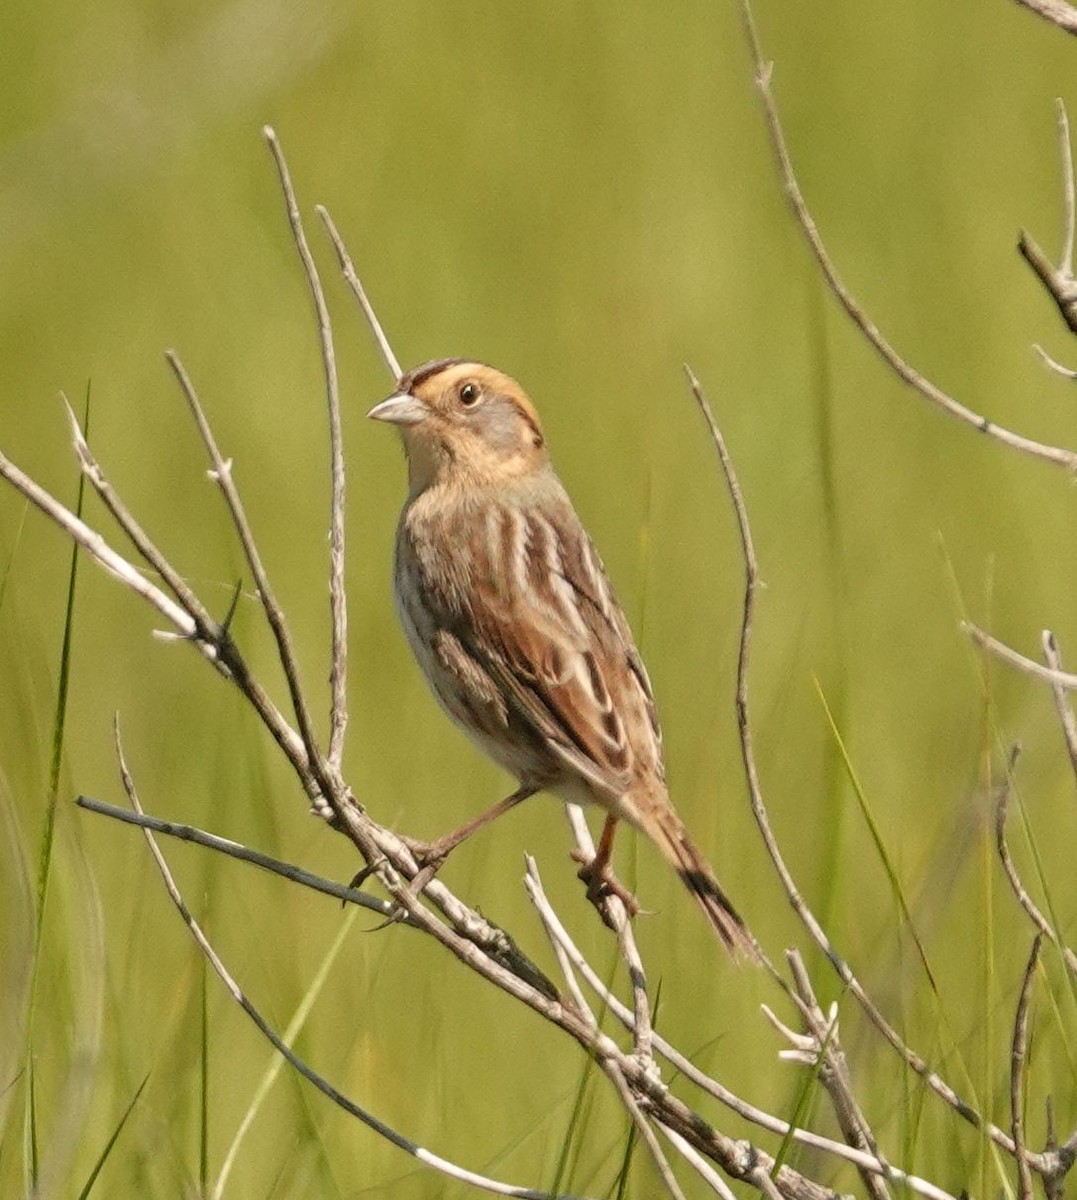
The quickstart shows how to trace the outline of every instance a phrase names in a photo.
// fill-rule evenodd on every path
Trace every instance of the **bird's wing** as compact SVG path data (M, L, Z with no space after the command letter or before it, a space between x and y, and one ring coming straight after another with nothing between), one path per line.
M473 555L472 600L454 630L464 649L500 687L516 712L541 736L560 760L594 785L617 796L642 777L662 777L661 737L650 682L599 557L560 486L550 504L498 505L487 517L486 558Z

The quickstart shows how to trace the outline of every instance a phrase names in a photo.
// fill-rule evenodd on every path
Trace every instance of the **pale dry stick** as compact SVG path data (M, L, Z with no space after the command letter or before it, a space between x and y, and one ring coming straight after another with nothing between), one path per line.
M850 992L854 995L871 1022L915 1073L946 1103L974 1127L985 1129L989 1137L1009 1153L1013 1152L1012 1140L1004 1130L989 1122L967 1102L904 1041L875 1005L844 958L839 953L801 895L787 866L771 825L756 767L748 703L748 669L756 591L759 585L759 572L746 507L729 451L698 380L687 365L685 370L694 396L706 421L719 457L737 520L745 572L745 586L736 690L736 706L739 741L752 811L767 850L787 898L816 944L821 948ZM766 961L772 976L792 995L792 991L773 965Z
M526 890L540 917L573 1002L581 1013L586 1017L593 1028L597 1030L599 1023L581 988L571 961L556 934L556 928L549 918L552 911L544 901L545 897L536 861L532 855L525 854L526 872L524 882Z
M107 478L102 467L90 448L77 416L65 394L60 394L69 420L75 453L81 470L114 519L149 566L163 579L180 604L196 622L198 629L195 635L215 644L219 643L221 634L220 627L181 574L176 570L132 515Z
M305 1078L327 1097L380 1136L418 1161L453 1179L496 1194L530 1200L555 1200L549 1193L512 1185L477 1174L435 1154L395 1130L347 1097L313 1069L292 1050L243 992L207 938L188 907L151 830L144 827L144 834L170 897L202 952L231 995L271 1045ZM116 748L124 789L135 811L142 815L143 810L123 752L117 723L116 730Z
M569 961L614 1017L630 1032L633 1028L635 1016L631 1007L623 1002L606 984L600 974L585 957L566 930L541 887L537 873L528 891L550 935L563 950ZM702 1071L689 1059L658 1034L653 1033L654 1050L682 1075L740 1117L781 1137L790 1136L789 1123L748 1103ZM856 1167L885 1175L930 1200L957 1200L954 1196L926 1180L879 1161L872 1155L808 1130L793 1128L790 1134L797 1142L847 1161Z
M1065 366L1052 357L1040 344L1034 343L1033 348L1047 367L1064 378L1071 380L1077 380L1077 370Z
M764 111L783 186L792 211L824 276L829 288L847 314L890 368L907 384L940 409L1010 448L1073 470L1077 470L1077 452L1041 443L998 425L953 398L915 369L892 347L843 282L827 250L801 191L788 148L771 87L773 64L765 61L749 0L742 0L742 13Z
M1063 0L1015 0L1019 5L1037 14L1068 33L1077 34L1077 10Z
M1019 251L1052 299L1070 331L1077 332L1077 281L1073 273L1073 255L1075 228L1077 221L1077 198L1075 194L1074 173L1068 118L1063 102L1057 101L1063 175L1064 211L1062 250L1057 268L1026 231L1021 231L1018 244ZM1057 365L1044 353L1045 360L1057 369Z
M722 1200L736 1200L733 1192L713 1167L699 1152L677 1133L658 1121L658 1127L666 1138L671 1142L682 1156Z
M1077 977L1077 954L1062 939L1060 934L1048 920L1025 888L1011 856L1006 835L1006 831L1013 766L1012 756L1005 784L1000 791L995 816L996 847L1003 868L1017 901L1039 933L1050 940L1059 950L1067 967L1073 975Z
M321 218L335 249L343 276L351 288L376 341L383 358L393 377L394 383L402 377L403 372L372 306L343 241L327 209L323 206L317 206L316 210Z
M78 795L74 803L82 809L134 826L149 829L157 833L197 845L251 864L306 888L366 909L384 918L393 917L396 907L387 901L314 874L290 863L277 859L239 843L213 834L193 826L131 811L85 795ZM415 925L407 916L400 918L400 924Z
M1052 683L1052 690L1058 715L1061 724L1072 769L1077 782L1077 722L1064 689L1056 683ZM1042 635L1042 643L1046 660L1049 667L1056 672L1062 672L1062 659L1053 631L1045 630Z
M305 233L288 166L275 130L267 124L263 132L274 159L284 196L288 219L310 290L317 320L325 379L329 427L331 471L330 558L330 600L332 631L330 687L331 692L330 732L327 757L331 766L339 770L343 759L344 739L348 721L347 698L347 602L345 580L345 471L339 386L331 322L321 282Z
M1060 156L1063 172L1064 208L1064 222L1063 241L1060 261L1063 269L1071 276L1073 275L1073 260L1075 244L1077 237L1077 182L1075 176L1068 114L1063 100L1059 96L1056 100L1059 128Z
M625 1080L617 1064L611 1061L601 1063L604 1071L613 1084L633 1124L638 1131L651 1157L666 1190L674 1200L686 1200L658 1139L632 1091Z
M208 632L214 625L201 626L198 619L165 593L131 563L111 547L103 536L89 526L0 452L0 477L4 478L88 553L91 558L153 607L173 625L179 638L192 643L202 656L227 678L234 680L252 704L295 770L308 794L316 795L319 787L310 771L302 741L263 690L249 674L243 661L229 639L220 640ZM140 529L113 494L114 513L123 530L137 546Z
M962 629L969 634L973 641L982 648L988 650L1009 665L1028 674L1044 680L1067 691L1077 690L1077 674L1053 669L1023 655L970 622L962 622Z
M88 553L93 560L152 606L174 626L181 636L195 641L203 655L217 666L216 647L197 639L197 626L193 617L181 606L147 578L131 563L111 547L103 536L89 526L0 452L0 477L4 478Z
M298 664L285 617L275 597L240 496L232 476L232 462L223 457L194 387L177 354L170 349L165 355L187 402L212 464L211 477L220 487L257 589L260 601L273 634L311 772L327 802L332 791L328 767L317 741L300 680Z
M796 989L806 1009L805 1024L815 1042L816 1053L823 1057L823 1068L820 1072L820 1079L830 1098L838 1122L847 1143L870 1154L883 1167L883 1173L861 1169L860 1175L869 1196L876 1200L891 1200L891 1193L884 1180L889 1174L889 1164L879 1149L878 1142L855 1096L847 1060L839 1036L837 1004L829 1018L822 1010L800 953L794 949L786 952Z
M653 1032L645 969L635 940L630 917L622 899L612 892L599 900L604 920L617 933L621 954L627 969L633 997L634 1020L632 1026L635 1052L642 1062L648 1063L652 1061ZM585 862L595 861L596 849L582 809L579 805L565 804L565 813L579 852Z
M597 1031L598 1022L580 987L570 959L558 936L559 923L546 898L536 862L532 855L525 855L526 869L525 886L543 924L573 999L579 1009L586 1014ZM680 1200L684 1200L683 1194L653 1130L615 1063L603 1061L602 1066L640 1134L669 1193ZM635 1054L652 1062L651 1031L648 1024L646 1044L642 1047L637 1032L635 1041Z
M1023 978L1016 1009L1011 1051L1010 1090L1011 1123L1015 1149L1015 1156L1019 1189L1019 1200L1033 1200L1033 1185L1032 1174L1028 1164L1024 1133L1024 1101L1028 1064L1028 1024L1032 987L1044 934L1036 933Z

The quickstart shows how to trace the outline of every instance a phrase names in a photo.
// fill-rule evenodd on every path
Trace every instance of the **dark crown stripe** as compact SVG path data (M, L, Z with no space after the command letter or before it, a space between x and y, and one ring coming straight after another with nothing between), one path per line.
M459 365L469 360L458 358L443 358L429 361L406 372L399 381L398 391L402 393L410 392L426 380L452 366Z

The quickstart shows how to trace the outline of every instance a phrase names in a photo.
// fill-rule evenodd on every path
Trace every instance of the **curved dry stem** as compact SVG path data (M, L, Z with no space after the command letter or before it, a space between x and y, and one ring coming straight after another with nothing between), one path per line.
M1039 957L1043 934L1037 932L1025 970L1016 1010L1011 1048L1010 1090L1011 1122L1018 1178L1019 1200L1033 1200L1033 1182L1024 1137L1024 1106L1025 1084L1028 1067L1028 1023L1033 980Z
M1063 733L1072 770L1077 782L1077 720L1069 703L1066 690L1056 680L1052 680L1052 692ZM1060 675L1064 674L1061 656L1054 634L1049 630L1044 630L1042 637L1042 643L1046 660L1050 669Z
M263 131L273 156L284 195L288 219L311 293L318 326L326 388L329 425L331 470L330 559L330 599L332 634L330 685L331 691L330 732L328 754L329 763L338 770L341 764L348 717L347 704L347 603L345 583L345 473L339 388L331 322L320 278L308 244L286 160L274 129L267 125Z
M1017 901L1039 933L1057 946L1070 972L1077 977L1077 954L1064 943L1060 935L1033 900L1022 881L1011 856L1006 835L1006 827L1011 789L1012 764L1007 774L1006 782L1000 792L996 807L996 848L1005 873Z
M701 386L690 369L686 367L689 383L709 427L733 501L742 547L746 583L736 689L738 730L751 807L769 856L789 901L812 938L825 954L848 989L856 998L870 1021L910 1068L950 1107L973 1126L986 1131L991 1140L1009 1152L1013 1152L1012 1140L1004 1130L989 1122L967 1102L906 1043L879 1010L847 963L834 946L802 896L787 866L770 822L756 767L747 696L748 668L755 593L759 583L758 565L746 509L728 450ZM767 963L776 980L782 981L775 968Z
M400 1133L343 1094L299 1057L262 1015L241 989L205 935L186 903L150 828L143 827L144 834L169 896L201 951L231 995L274 1049L286 1059L293 1068L338 1106L386 1140L418 1161L450 1178L495 1194L529 1200L556 1200L549 1193L505 1183L468 1170L434 1153ZM124 789L136 813L144 815L132 777L124 756L117 722L115 728L116 749Z
M1063 0L1015 0L1018 4L1048 21L1064 31L1073 34L1077 34L1077 10Z
M886 364L905 383L941 410L1009 448L1072 470L1077 470L1077 452L1039 442L1000 426L953 398L909 364L888 341L842 280L819 233L817 225L800 189L771 87L773 64L765 60L749 0L741 0L744 23L755 69L755 76L784 189L794 216L830 290L850 318ZM1045 4L1052 0L1036 0Z
M194 387L177 354L169 349L166 359L176 378L189 407L211 462L211 476L221 489L276 643L278 655L286 680L310 772L324 797L333 791L327 774L327 766L317 742L301 682L298 664L284 614L275 597L240 496L232 476L232 461L223 457Z
M368 298L345 245L330 215L324 206L317 206L316 210L320 216L334 246L343 275L359 303L365 319L377 343L382 356L392 375L394 383L401 378L403 372L372 306Z

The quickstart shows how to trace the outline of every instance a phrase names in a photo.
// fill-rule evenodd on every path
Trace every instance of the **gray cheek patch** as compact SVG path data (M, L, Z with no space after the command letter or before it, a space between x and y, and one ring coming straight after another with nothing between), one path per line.
M522 418L515 406L499 397L492 397L476 416L484 437L491 448L508 452L520 450L523 440Z

